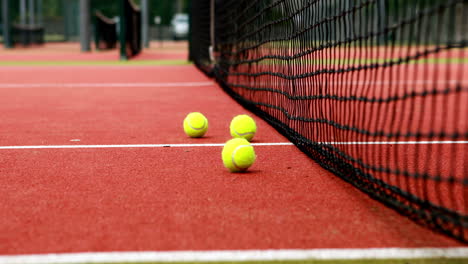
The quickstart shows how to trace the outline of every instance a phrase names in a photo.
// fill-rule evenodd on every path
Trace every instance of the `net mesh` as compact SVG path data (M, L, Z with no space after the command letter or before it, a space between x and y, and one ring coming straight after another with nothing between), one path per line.
M97 49L102 50L115 49L117 46L117 25L116 21L105 16L100 11L96 11L94 15L95 44Z
M215 1L214 17L210 16L210 0L193 0L192 7L190 57L204 72L214 76L227 93L247 108L266 120L304 152L322 166L371 196L422 224L466 242L468 241L468 168L466 164L468 149L468 3L463 0L393 0L273 0L255 1L233 0ZM209 38L213 27L214 39Z

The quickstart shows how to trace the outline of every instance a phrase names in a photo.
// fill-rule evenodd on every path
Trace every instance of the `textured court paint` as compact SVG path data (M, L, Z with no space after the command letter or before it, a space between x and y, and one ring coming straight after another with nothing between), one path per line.
M32 149L69 149L92 148L150 148L173 147L217 147L224 146L224 143L207 143L203 144L134 144L112 145L47 145L25 146L0 146L0 150L11 150L15 149L17 150L21 149L25 150ZM343 144L348 145L389 145L387 146L396 145L415 145L417 144L422 145L445 144L449 145L452 144L468 144L468 141L431 141L429 142L336 142L332 144L337 145ZM286 146L293 145L293 143L287 142L282 142L276 143L253 143L250 145L257 146ZM69 141L75 142L79 142L79 139L73 139ZM332 143L325 143L326 145L330 145Z
M215 85L215 82L175 82L171 83L157 82L140 82L128 83L130 82L122 83L91 83L87 82L71 83L0 83L0 88L8 89L11 88L76 88L90 88L95 87L99 88L108 87L183 87L188 86L193 87L202 86ZM399 84L416 85L426 85L430 82L416 81L406 81ZM377 82L373 85L383 86L387 86L392 83L394 84L398 82L384 81L386 82ZM340 84L347 85L364 85L367 83L361 82L353 82L351 83L343 82ZM454 81L452 82L440 82L439 85L453 85L459 83Z
M1 153L0 199L1 233L0 254L21 254L96 251L189 250L320 248L413 247L450 247L463 245L454 240L430 231L374 201L350 185L322 169L293 146L266 146L256 149L257 160L247 173L231 174L224 167L220 158L221 148L91 149L6 150Z
M225 106L230 105L231 112L237 114L247 113L242 107L236 104L219 89L212 85L198 87L166 85L181 82L207 84L213 82L193 67L175 66L171 67L140 67L135 70L123 67L115 67L107 69L98 67L92 68L11 68L5 71L0 71L0 85L5 84L25 85L43 83L62 83L66 84L91 83L95 86L102 84L143 83L142 87L125 86L121 87L83 87L67 89L60 88L55 85L51 87L11 89L0 89L0 109L4 114L0 126L2 133L1 145L37 145L68 145L73 138L79 138L82 145L161 143L182 144L224 142L230 138L229 129L229 121L235 115L225 112ZM194 111L205 113L210 123L210 129L206 135L195 142L184 134L182 123L188 113ZM257 142L288 142L281 136L271 129L263 131ZM160 81L164 87L155 88L147 84L155 84ZM264 121L256 119L259 125L267 126Z
M177 60L149 60L141 61L137 60L121 61L116 60L106 61L65 61L61 60L51 61L39 61L41 60L33 61L28 60L20 61L14 61L12 58L11 61L0 61L0 67L12 67L33 66L37 67L52 66L103 66L101 67L110 66L141 66L145 65L150 66L167 66L184 65L188 65L193 64L185 59Z
M142 87L147 88L151 87L155 88L162 87L193 87L212 86L216 84L213 82L155 82L150 83L136 82L114 83L91 83L81 82L79 83L0 83L0 88L5 89L30 88L135 88Z
M258 160L247 173L233 175L225 170L220 157L221 148L142 148L1 150L0 162L0 254L20 254L101 251L262 249L295 248L440 247L461 246L458 242L422 227L366 196L345 182L320 168L293 146L265 146L256 149ZM80 145L95 144L140 144L146 142L181 144L224 142L229 139L229 123L232 117L246 112L217 87L167 87L159 89L122 87L66 89L53 88L0 89L0 109L2 116L0 127L0 146L34 145L70 145L70 139L80 139ZM191 66L168 67L133 67L89 68L72 67L24 68L10 68L0 71L0 83L49 83L52 78L57 82L74 83L86 81L92 83L155 82L178 82L182 79L192 82L210 81ZM206 137L198 139L186 138L181 125L186 114L194 111L206 112L212 126ZM259 130L253 143L282 142L288 141L255 116ZM401 155L411 155L411 148L401 146L408 151ZM457 148L466 148L465 144L457 144Z
M76 60L71 59L63 60L63 56L61 54L60 56L51 58L54 60L46 60L47 56L37 58L33 61L30 56L25 58L21 57L11 56L6 58L0 62L0 67L10 67L33 66L37 67L52 66L128 66L140 66L144 65L153 66L158 66L191 65L193 62L188 61L185 56L175 56L181 58L179 59L169 59L174 56L162 57L161 59L139 60L120 61L113 58L103 60L75 59ZM468 64L468 59L431 59L423 62L419 61L412 63L453 64L460 64L458 63ZM333 60L330 64L338 63L341 65L346 64L350 65L353 63L359 63L355 61L352 62L344 60ZM385 60L362 60L360 63L375 63ZM263 64L270 64L275 62L260 63ZM318 63L315 60L313 63ZM312 63L312 61L308 62Z
M50 45L46 47L38 47L31 49L0 50L0 66L23 66L34 65L38 66L57 65L65 66L88 65L102 65L102 66L123 63L118 61L118 54L115 50L85 53L79 53L79 47L62 47ZM187 44L177 46L170 44L172 47L166 48L158 43L153 43L154 48L146 49L136 57L126 63L126 65L149 64L171 65L172 64L187 63L188 54ZM383 61L381 57L385 57L385 51L375 47L372 52L367 52L363 53L358 49L353 51L358 59L349 60L345 58L348 51L343 50L335 55L338 58L323 60L314 60L314 63L327 63L331 65L338 64L360 64L365 63L369 64ZM457 57L456 53L444 52L440 52L437 57L428 56L423 63L438 64L449 64L468 63L468 59ZM393 50L395 57L399 53L406 55L406 51L401 50ZM259 64L268 64L275 63L275 60L269 60Z
M0 50L0 65L7 65L11 66L12 64L25 66L33 64L37 66L58 65L66 66L69 65L105 65L120 64L118 51L116 50L85 52L80 52L80 47L74 43L47 43L39 47L29 48L17 48L9 50L4 49ZM140 54L127 63L125 65L140 64L162 64L187 63L188 53L187 42L181 44L167 43L162 47L160 43L154 44L150 49L146 49Z
M121 66L116 66L102 67L98 66L80 67L62 67L58 66L52 67L4 67L0 73L0 83L28 84L35 83L119 83L126 82L139 83L143 82L148 83L161 82L159 83L170 82L214 82L203 75L196 69L192 66L188 65L180 66L168 66L164 67L152 66L140 66L128 67L123 65ZM184 79L181 79L180 73L183 73Z
M0 264L51 264L74 263L122 263L127 262L136 263L159 262L173 263L186 262L228 262L277 261L324 260L379 260L404 259L408 261L416 259L455 259L468 258L468 248L462 248L457 248L385 248L353 249L337 249L271 250L253 250L197 251L133 252L108 252L56 254L4 256L0 256Z

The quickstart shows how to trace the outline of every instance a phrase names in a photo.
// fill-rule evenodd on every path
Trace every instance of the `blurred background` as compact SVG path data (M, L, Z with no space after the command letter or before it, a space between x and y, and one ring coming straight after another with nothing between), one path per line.
M88 5L90 24L90 33L92 40L95 36L95 12L98 11L104 16L118 23L119 22L121 1L96 0L0 0L2 2L0 8L1 25L0 26L0 41L4 43L4 23L10 23L12 40L13 44L31 44L29 43L20 43L25 40L18 40L18 31L25 29L32 31L36 30L37 33L33 40L29 35L29 41L36 42L76 42L80 41L80 17L83 18L82 7L84 1ZM187 38L188 30L188 13L190 4L190 0L133 0L132 2L142 10L147 8L147 24L148 40L182 40Z
M102 47L107 49L116 47L109 43L114 42L115 36L119 36L119 22L122 15L122 10L127 9L123 2L133 4L141 13L138 18L141 22L138 27L129 25L129 30L141 32L141 40L144 47L148 47L151 41L162 40L187 40L189 28L189 11L191 7L191 0L35 0L0 0L0 41L7 47L15 45L41 44L45 42L82 42L82 46L91 43L98 46L97 41L101 37L107 44ZM384 1L377 1L375 6L370 7L367 15L376 23L356 25L349 30L333 31L329 32L331 38L338 39L346 33L348 38L360 34L371 26L378 28L391 28L397 25L389 24L393 17L412 17L406 6L412 5L411 1L401 0L396 0L384 5ZM453 26L457 24L464 24L462 9L451 9L452 14L442 17L436 17L429 15L419 21L418 28L427 29L437 26L446 29L443 34L437 34L427 35L431 42L437 43L442 41L453 42L466 36L467 32L466 28ZM356 3L366 3L361 0L353 1L344 1L320 3L323 12L331 17L336 15L337 5ZM396 42L414 42L413 28L407 26L402 28L402 33ZM390 30L388 34L379 36L380 45L395 39L394 32ZM312 18L307 9L303 12L308 16L298 17L294 20L297 24L301 24L303 19ZM425 0L427 5L443 4L445 0ZM206 12L209 8L209 1L200 1L208 5L202 7L200 12ZM5 39L5 29L10 29L11 39ZM278 14L287 11L278 9ZM85 32L80 36L80 29ZM414 8L412 12L419 11ZM81 48L86 51L88 47ZM303 0L297 0L298 4ZM113 26L116 32L112 32Z

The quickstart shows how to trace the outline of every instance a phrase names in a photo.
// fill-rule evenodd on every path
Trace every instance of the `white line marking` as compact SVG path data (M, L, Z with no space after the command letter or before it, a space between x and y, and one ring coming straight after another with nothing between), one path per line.
M344 82L336 81L331 81L330 83L334 84L347 85L428 85L428 84L432 85L436 84L443 85L447 85L447 84L451 85L460 84L464 85L468 84L468 82L464 80L380 80L382 81L374 80L371 80L367 81L342 81Z
M332 145L396 145L404 145L425 144L467 144L468 142L468 141L372 141L368 142L321 142L317 144Z
M9 88L120 88L135 87L139 88L154 87L197 87L210 86L216 84L213 82L185 82L163 83L133 83L129 82L127 83L29 83L0 83L0 88L4 89Z
M89 148L151 148L174 147L220 147L224 146L224 143L207 143L205 144L136 144L114 145L47 145L25 146L0 146L0 150L17 149L66 149ZM289 142L281 142L279 143L252 143L252 145L257 146L271 146L290 145L294 145Z
M204 144L132 144L110 145L40 145L18 146L0 146L0 150L29 149L67 149L90 148L152 148L175 147L220 147L224 146L224 143L206 143ZM402 145L425 144L468 144L468 141L390 141L386 142L382 141L383 142L321 142L317 144L330 145L391 145L395 144ZM294 144L290 142L278 142L276 143L251 143L251 145L256 146L289 146Z
M379 248L357 249L308 249L302 250L292 249L288 250L284 249L276 250L234 250L212 251L158 251L124 252L98 252L51 254L21 255L12 255L0 256L0 264L40 264L77 263L124 263L129 262L133 263L142 262L188 262L243 261L314 260L342 260L365 259L410 259L433 258L468 258L468 247L456 247L452 248Z
M88 88L103 88L107 87L114 88L137 87L141 88L148 87L198 87L215 85L217 83L210 81L205 82L188 82L150 83L133 83L129 82L123 83L0 83L0 88ZM452 85L457 84L467 85L468 81L451 80L439 81L417 80L384 80L380 81L371 81L367 82L363 81L351 81L333 82L333 84L348 85L366 85L370 84L375 85L388 85L392 84L405 85L439 84L444 85L448 84Z

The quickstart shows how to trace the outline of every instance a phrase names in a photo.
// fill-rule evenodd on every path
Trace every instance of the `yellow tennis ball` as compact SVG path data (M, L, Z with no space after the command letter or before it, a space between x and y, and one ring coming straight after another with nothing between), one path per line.
M230 126L230 132L233 138L243 138L249 141L251 141L255 134L257 129L255 121L249 116L247 115L238 115L232 119Z
M222 153L222 158L224 165L229 171L234 172L238 172L247 170L251 165L255 162L256 156L253 146L245 139L241 138L235 138L226 142L223 148Z
M190 137L201 137L207 132L208 126L208 121L206 117L202 114L198 112L193 112L188 114L184 120L183 125L185 133Z

